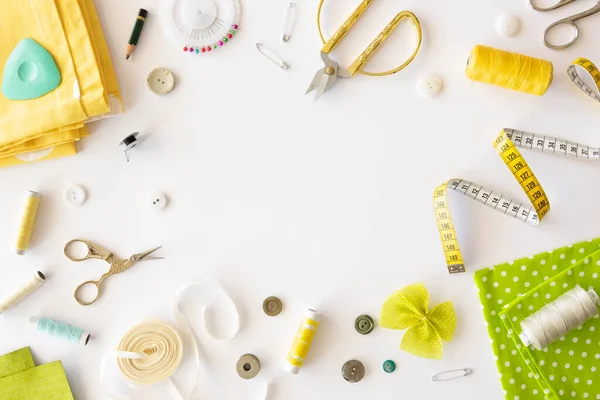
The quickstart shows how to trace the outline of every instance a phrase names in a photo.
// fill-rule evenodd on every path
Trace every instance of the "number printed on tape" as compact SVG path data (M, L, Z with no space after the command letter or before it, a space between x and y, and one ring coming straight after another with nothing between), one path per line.
M575 62L570 65L567 70L569 78L579 89L596 101L600 103L600 72L596 66L589 60L585 58L578 58ZM592 77L596 86L596 91L592 88L585 84L579 75L578 70L579 67Z
M515 145L511 140L507 131L513 136L520 147L538 147L543 150L546 141L540 137L543 142L538 142L535 135L519 131L519 136L514 133L518 131L504 129L494 142L494 147L529 199L529 203L525 204L477 184L461 179L452 179L438 186L434 192L434 201L435 215L449 273L456 273L465 272L465 268L448 202L448 189L458 192L505 214L532 225L537 225L549 211L550 203L541 185Z

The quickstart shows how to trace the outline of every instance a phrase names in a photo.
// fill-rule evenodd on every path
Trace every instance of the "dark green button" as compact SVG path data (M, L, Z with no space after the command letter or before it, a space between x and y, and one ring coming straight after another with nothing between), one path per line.
M394 361L390 360L386 360L383 364L383 370L387 373L391 373L395 371L396 367L396 365Z
M361 315L355 319L355 330L359 333L363 335L369 334L374 328L374 322L372 318L370 316L366 315Z

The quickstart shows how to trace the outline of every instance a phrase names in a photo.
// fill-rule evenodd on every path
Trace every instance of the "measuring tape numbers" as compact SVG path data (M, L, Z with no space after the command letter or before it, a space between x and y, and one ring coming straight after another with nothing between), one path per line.
M585 58L578 58L575 62L570 65L567 70L571 81L581 90L597 102L600 102L600 72L596 66L592 62ZM591 88L583 82L578 72L578 67L583 68L593 79L595 83L597 91Z
M589 146L573 142L558 138L535 134L514 129L504 128L507 137L513 141L514 145L520 148L525 148L558 155L562 155L585 159L600 159L600 148Z
M465 272L465 267L449 207L448 194L451 189L505 214L531 225L538 225L550 209L550 203L542 187L533 172L517 148L522 148L560 155L593 160L600 160L600 148L585 145L558 138L505 128L494 141L494 147L529 199L529 203L525 203L485 188L481 185L462 179L452 179L438 186L434 192L434 204L435 216L449 274ZM600 103L600 70L588 59L580 58L568 67L567 72L572 82L581 90L593 99ZM593 78L596 88L591 87L582 81L578 71L582 69Z
M496 138L493 145L497 152L518 182L522 189L526 193L529 200L529 204L514 199L486 188L481 185L462 179L452 179L438 186L434 192L434 202L435 216L449 273L456 273L465 272L465 268L449 206L448 195L449 189L458 192L507 215L520 220L531 225L537 225L550 210L550 203L541 185L513 142L512 142L505 129Z

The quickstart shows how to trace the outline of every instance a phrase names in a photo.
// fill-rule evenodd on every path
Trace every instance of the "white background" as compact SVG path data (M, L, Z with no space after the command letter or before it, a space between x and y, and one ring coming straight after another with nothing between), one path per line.
M591 7L594 2L582 0L554 12L540 13L529 9L522 0L512 1L375 1L333 56L347 66L396 13L408 8L421 19L424 41L416 61L396 75L380 78L362 77L341 81L317 101L303 94L320 64L315 1L298 0L296 26L290 43L280 42L282 20L288 2L245 0L239 32L229 45L209 55L187 55L166 40L159 24L160 1L96 0L128 113L90 125L91 136L80 144L80 154L74 157L1 170L0 293L9 293L39 268L49 276L44 288L0 317L0 354L30 345L38 364L61 359L76 399L100 399L99 366L102 356L117 345L126 329L150 317L174 321L170 303L179 286L196 279L211 278L221 283L234 297L244 318L241 332L232 342L216 344L201 338L211 370L202 374L201 399L256 399L263 381L272 382L269 399L363 399L378 396L409 399L503 399L503 395L472 274L478 268L598 236L599 164L523 151L548 194L553 209L539 227L529 227L458 195L450 197L468 273L450 276L447 272L432 211L432 191L442 181L458 176L517 197L526 198L493 149L492 141L503 126L547 134L599 146L600 106L576 89L565 74L568 64L581 55L600 63L600 14L580 22L582 39L568 50L556 52L543 47L540 34L553 21ZM352 324L359 314L368 313L377 319L382 303L395 290L422 281L430 292L432 306L448 299L454 302L458 323L453 342L445 345L443 361L420 359L398 349L403 332L377 328L368 336L357 335ZM480 43L547 59L555 63L555 80L545 97L537 97L469 81L463 72L472 46ZM71 296L78 283L98 277L108 268L102 261L70 262L62 255L63 244L74 238L88 238L124 257L162 244L163 261L148 261L107 280L102 298L93 306L81 307ZM280 370L305 307L315 306L324 318L306 363L298 376L287 375ZM33 312L80 326L93 334L86 348L45 336L26 323ZM24 256L14 255L13 245L28 188L43 194L31 250ZM396 32L368 66L377 70L400 63L410 28ZM162 98L146 89L145 75L157 65L169 68L176 74L176 89ZM325 35L330 36L359 2L326 0L323 17ZM235 362L243 352L258 355L263 368L256 379L244 382L235 373ZM134 55L126 62L124 50L139 7L151 12ZM495 33L494 18L508 11L520 17L523 27L518 37L504 38ZM435 99L421 99L415 90L420 78L434 73L444 81L444 92ZM365 364L368 375L358 384L346 383L339 373L344 362L355 357ZM74 209L63 201L64 191L73 183L86 187L89 198L83 206ZM473 367L474 375L454 382L432 383L431 376L446 369ZM279 70L256 51L260 40L292 66L288 71ZM282 298L285 309L277 318L265 317L260 304L270 294ZM129 164L117 143L136 130L144 142L132 152ZM169 206L160 214L149 209L150 196L158 190L169 196ZM392 358L399 368L392 374L382 373L381 363ZM181 388L190 388L191 376L175 378ZM199 313L187 314L198 328Z

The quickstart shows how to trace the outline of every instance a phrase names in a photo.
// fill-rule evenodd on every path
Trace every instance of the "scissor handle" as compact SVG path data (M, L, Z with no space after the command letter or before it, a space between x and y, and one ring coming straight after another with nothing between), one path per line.
M72 261L77 262L83 261L92 258L96 258L100 259L107 260L111 254L109 251L87 240L78 239L74 239L66 243L64 249L64 254L68 259ZM87 248L87 254L81 257L73 256L69 250L75 243L80 243L84 244Z
M395 73L404 68L413 61L419 51L422 39L422 32L419 20L418 19L415 14L409 11L404 11L397 14L392 20L367 48L352 64L348 69L349 73L353 76L360 72L369 75L385 75L389 73ZM373 73L361 71L361 69L380 46L404 18L409 19L413 26L417 35L417 42L412 54L403 64L392 70L387 73Z
M355 10L347 19L344 23L331 37L325 44L321 50L322 53L329 54L333 50L346 34L354 24L360 17L372 2L374 0L363 0L362 2Z
M103 276L100 280L96 281L92 281L92 280L84 282L77 287L74 292L74 297L77 302L81 305L85 306L89 305L93 303L97 300L100 295L101 289L101 283L105 276ZM91 285L95 286L96 290L96 294L94 298L88 301L81 300L79 293L81 289L87 285Z
M534 10L542 12L546 11L550 11L554 10L571 3L575 1L576 0L561 0L556 4L552 6L548 7L541 7L537 6L534 2L534 0L529 0L530 5Z
M550 25L544 32L544 38L543 36L544 43L547 47L555 50L559 50L567 48L573 44L578 40L580 32L578 27L575 21L581 18L574 18L577 16L572 16L574 17L569 17L558 21ZM572 25L571 26L574 30L575 34L574 38L569 42L565 44L556 45L549 42L548 37L549 32L554 28L558 26L564 24Z

